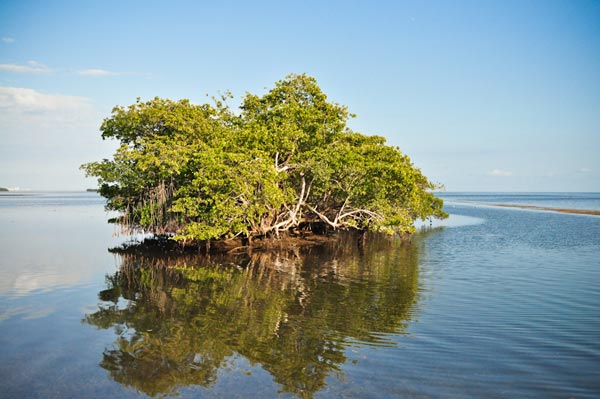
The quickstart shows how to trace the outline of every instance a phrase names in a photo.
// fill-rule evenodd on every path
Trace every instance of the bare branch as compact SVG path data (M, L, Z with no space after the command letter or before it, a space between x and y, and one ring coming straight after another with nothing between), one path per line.
M277 152L275 156L275 168L278 173L288 170L290 167L287 163L289 159L289 156L283 163L281 167L279 164L279 152Z
M335 218L334 221L337 224L338 221L340 220L342 213L346 207L351 197L351 195L348 195L345 200Z
M340 220L349 216L352 216L358 214L365 214L375 219L382 220L385 218L381 215L375 212L371 211L367 209L357 209L352 211L351 211L344 214L340 216Z
M316 208L308 204L306 204L308 208L318 216L321 220L335 228L337 227L337 224L333 222L325 215L316 210Z
M300 194L295 208L293 211L289 209L286 204L285 206L288 210L290 216L289 218L270 227L267 231L275 231L277 234L280 228L284 230L288 229L291 226L299 224L297 216L301 209L302 204L304 203L304 199L306 187L306 182L304 176L302 179L302 185Z

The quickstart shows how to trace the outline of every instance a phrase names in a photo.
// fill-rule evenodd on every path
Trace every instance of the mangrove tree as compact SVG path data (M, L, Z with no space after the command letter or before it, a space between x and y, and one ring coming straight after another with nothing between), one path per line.
M187 100L176 101L158 98L145 102L139 101L127 107L116 107L101 126L102 138L119 140L120 144L112 158L83 165L86 175L98 177L100 194L107 198L107 209L121 213L115 220L127 231L165 234L180 242L198 242L237 237L249 239L306 231L350 230L407 233L412 231L415 218L446 217L442 209L442 201L431 193L435 187L399 148L387 145L384 137L357 133L348 127L347 122L351 115L346 107L328 100L314 78L304 75L289 75L264 95L246 94L238 111L227 105L228 94L215 99L212 104L194 104Z

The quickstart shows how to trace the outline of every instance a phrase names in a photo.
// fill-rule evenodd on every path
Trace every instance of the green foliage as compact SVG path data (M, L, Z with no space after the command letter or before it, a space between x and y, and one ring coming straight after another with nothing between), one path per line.
M352 132L346 125L350 115L346 107L328 101L314 78L303 75L290 75L262 97L247 93L238 116L229 109L224 98L216 99L214 105L193 105L188 100L174 101L156 98L147 102L138 102L128 107L116 107L101 127L102 137L119 140L121 145L111 160L90 163L82 166L88 176L98 176L100 193L108 199L106 208L122 212L119 222L126 230L173 234L180 241L200 241L238 236L251 237L275 236L306 226L320 225L330 229L355 229L386 232L411 232L416 218L445 217L441 201L430 192L435 187L398 148L386 145L384 138Z

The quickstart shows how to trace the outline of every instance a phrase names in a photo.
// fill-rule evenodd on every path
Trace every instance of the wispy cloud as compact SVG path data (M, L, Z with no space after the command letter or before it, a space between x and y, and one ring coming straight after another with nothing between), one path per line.
M74 74L91 77L103 77L110 76L129 75L136 76L141 74L129 73L122 73L100 68L96 68L80 69L80 70L60 68L57 69L51 68L44 64L32 60L24 64L2 63L0 65L0 72L2 71L18 73L43 74L58 73L65 73L70 75Z
M45 65L35 61L29 61L26 65L12 64L0 64L0 71L4 71L20 73L47 74L53 71Z
M16 40L14 38L10 37L2 37L2 42L7 43L12 43Z
M0 87L0 109L9 109L13 111L25 113L36 113L61 110L70 111L82 110L90 108L90 100L84 97L54 94L47 94L28 88Z
M488 172L488 176L499 177L507 177L512 176L512 172L504 170L498 169L497 168Z
M0 180L7 181L7 185L26 187L46 187L61 183L62 179L76 175L77 167L87 159L95 159L88 155L95 152L103 145L98 142L97 128L103 118L90 99L83 97L40 92L29 88L7 87L0 86L0 149Z
M117 73L108 70L102 69L86 69L76 72L80 75L89 76L93 76L97 77L104 76L117 75Z
M102 141L99 136L98 131L105 110L98 109L91 99L85 97L38 91L30 88L0 86L0 181L5 181L6 185L46 189L67 188L82 183L83 176L77 167L82 163L104 157L114 151L115 144Z
M591 171L592 170L586 167L583 167L578 170L579 173L590 173Z
M27 88L9 87L0 87L0 138L3 144L8 144L15 140L24 140L17 135L37 136L50 129L61 130L92 127L97 127L99 122L98 112L94 107L90 99L84 97L59 94L50 94Z

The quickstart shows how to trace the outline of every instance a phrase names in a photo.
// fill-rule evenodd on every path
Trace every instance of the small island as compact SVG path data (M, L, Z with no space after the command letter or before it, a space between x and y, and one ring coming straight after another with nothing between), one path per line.
M275 83L275 87L262 96L246 94L238 111L227 105L230 94L213 99L215 103L196 105L187 100L174 101L158 98L145 102L138 101L127 107L115 107L110 117L105 119L101 127L102 138L119 140L120 146L112 159L83 165L86 175L98 177L99 193L107 199L107 209L121 213L112 221L121 225L124 232L148 232L171 239L184 245L204 245L209 249L211 242L239 240L243 246L252 246L254 241L312 234L324 235L337 230L408 234L414 231L414 220L432 217L444 218L443 202L431 192L436 188L398 147L387 145L384 137L358 133L348 128L347 121L352 115L345 106L330 102L312 77L293 74Z
M0 188L0 192L8 192L9 190L7 188L1 187Z

